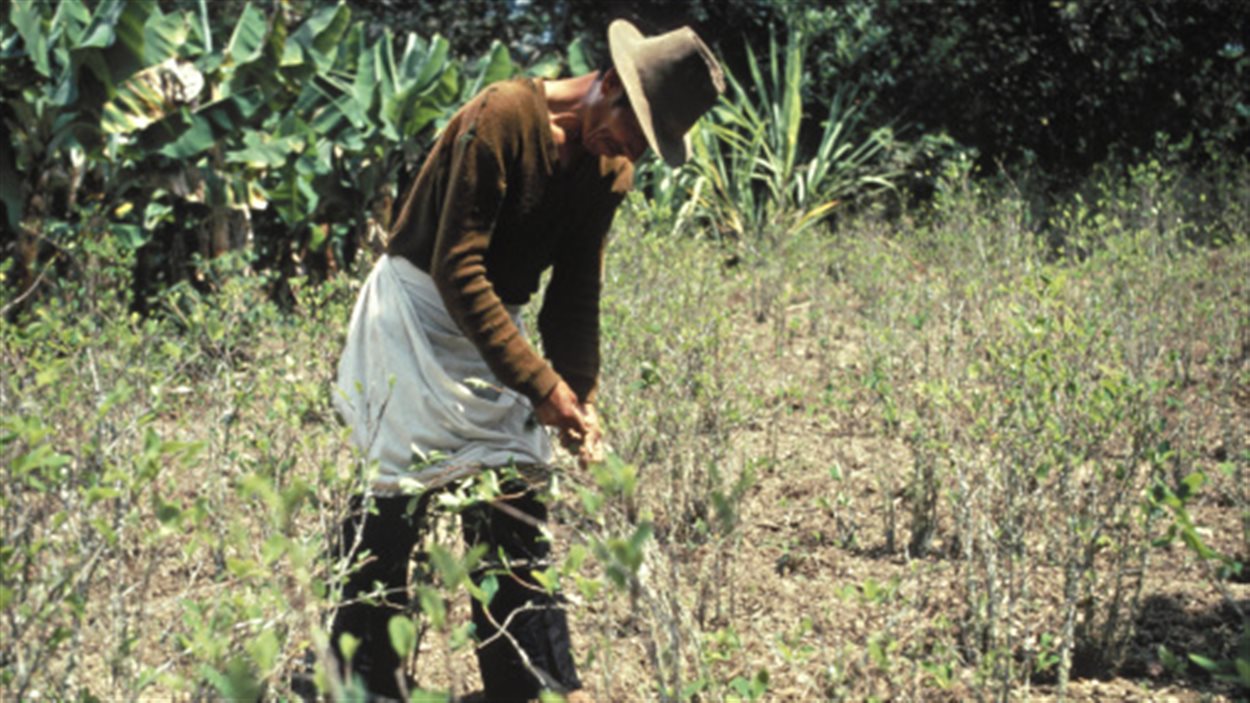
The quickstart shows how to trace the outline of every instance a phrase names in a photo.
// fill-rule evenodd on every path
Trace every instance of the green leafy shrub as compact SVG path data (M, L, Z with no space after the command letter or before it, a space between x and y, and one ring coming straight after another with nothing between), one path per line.
M1193 383L1192 353L1219 348L1214 368L1237 367L1244 327L1225 286L1240 286L1221 273L1209 280L1211 260L1245 259L1242 243L1206 252L1192 243L1201 214L1188 209L1185 198L1159 194L1177 175L1155 163L1102 181L1096 201L1075 194L1049 225L1064 232L1058 258L1034 231L1029 203L981 187L953 168L941 186L932 221L908 235L851 239L845 274L864 305L874 362L864 373L862 401L877 406L883 433L905 441L915 467L903 489L911 510L909 552L924 554L938 534L962 570L961 648L989 684L1010 692L1035 677L1056 676L1061 691L1074 670L1114 668L1127 654L1152 558L1152 542L1169 527L1151 497L1160 485L1192 487L1187 468L1201 460L1197 447L1210 435L1177 416L1177 409ZM1211 370L1218 394L1228 398L1227 372ZM1215 285L1222 306L1203 303L1206 287ZM1044 600L1052 600L1058 620L1041 617ZM893 291L900 280L923 281L910 291ZM887 518L886 546L893 551L893 520ZM1186 542L1202 542L1188 522Z

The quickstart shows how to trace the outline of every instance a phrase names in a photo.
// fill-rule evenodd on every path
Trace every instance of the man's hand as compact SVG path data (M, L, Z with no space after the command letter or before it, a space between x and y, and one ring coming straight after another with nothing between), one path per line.
M605 460L602 433L597 414L592 406L580 403L576 395L564 381L560 381L544 401L535 408L535 414L540 423L557 428L562 445L571 452L577 454L580 464L584 469L588 464Z
M582 409L587 420L588 428L585 438L578 450L579 465L584 469L589 464L602 462L606 460L606 454L602 430L597 412L592 404L583 404Z

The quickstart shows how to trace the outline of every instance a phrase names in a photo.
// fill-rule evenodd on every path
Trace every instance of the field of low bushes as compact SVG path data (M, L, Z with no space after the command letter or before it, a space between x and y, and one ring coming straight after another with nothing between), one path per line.
M763 244L672 233L639 199L620 214L607 266L602 410L616 460L587 475L567 463L557 484L555 534L563 560L551 576L567 593L584 678L605 699L835 699L1063 695L1234 695L1245 666L1250 388L1250 189L1243 173L1200 195L1195 184L1148 165L1056 206L1043 224L1020 195L976 185L952 169L934 206L888 218L869 212ZM281 310L238 256L202 265L210 291L175 285L146 317L129 309L126 263L104 248L82 255L83 277L60 284L0 331L3 481L3 688L17 698L288 697L293 676L319 667L339 566L324 561L326 544L364 472L329 406L328 386L360 274L341 275L318 287L292 281L293 307ZM436 567L414 601L421 625L407 642L421 686L462 694L475 686L463 568L451 514L482 485L446 496L446 525L428 540ZM1201 223L1178 203L1219 201Z

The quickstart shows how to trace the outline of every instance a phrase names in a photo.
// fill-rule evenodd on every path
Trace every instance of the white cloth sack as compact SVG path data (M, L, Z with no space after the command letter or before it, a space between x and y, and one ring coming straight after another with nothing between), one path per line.
M448 313L433 280L403 257L386 255L378 261L359 294L353 312L333 394L335 406L352 431L353 441L370 460L378 460L378 475L373 481L373 491L383 494L409 493L442 485L488 466L549 463L553 452L546 430L535 420L529 399L499 383L472 341L465 336ZM434 451L444 455L438 463L412 470L414 458L429 457ZM507 308L514 321L524 334L518 306Z

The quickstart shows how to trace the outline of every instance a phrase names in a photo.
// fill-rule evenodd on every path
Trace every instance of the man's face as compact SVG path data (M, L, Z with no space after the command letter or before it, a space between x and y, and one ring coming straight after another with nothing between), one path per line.
M648 146L645 136L631 107L615 70L609 70L600 83L598 93L592 101L587 112L582 133L583 147L592 154L611 157L623 156L636 163Z

